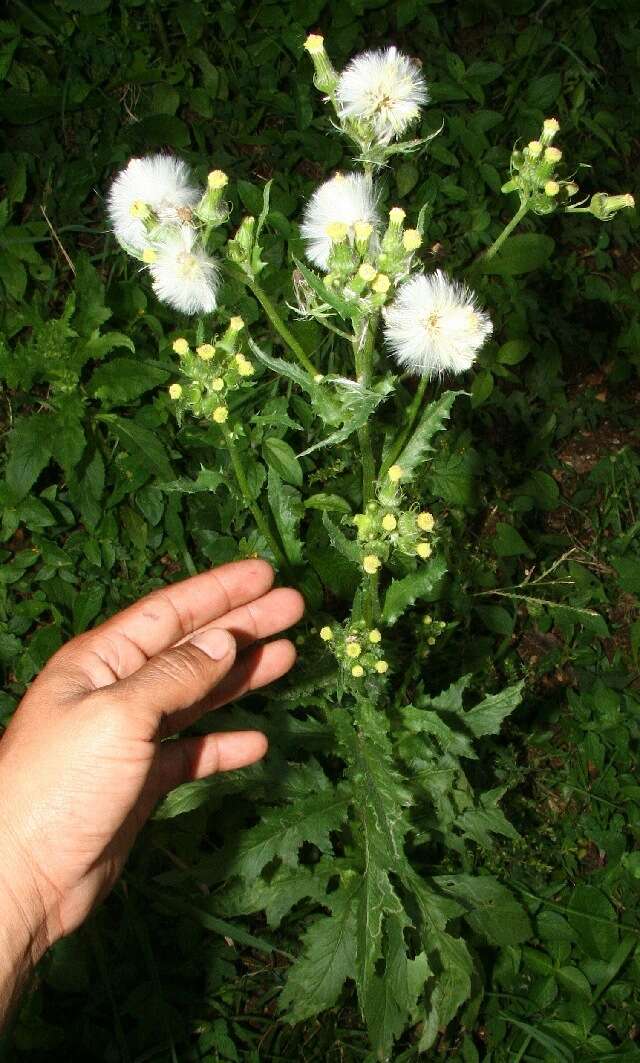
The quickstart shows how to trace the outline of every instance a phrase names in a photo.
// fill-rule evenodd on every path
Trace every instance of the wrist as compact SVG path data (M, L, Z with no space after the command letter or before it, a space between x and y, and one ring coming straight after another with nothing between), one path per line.
M42 892L39 888L34 870L18 845L9 834L0 839L0 940L2 944L0 956L8 957L13 966L33 968L42 957L51 943L50 934L50 925Z

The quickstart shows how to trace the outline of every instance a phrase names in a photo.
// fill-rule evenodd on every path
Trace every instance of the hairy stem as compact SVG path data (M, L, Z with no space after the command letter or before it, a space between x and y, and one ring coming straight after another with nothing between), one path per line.
M288 348L298 361L313 377L318 372L300 344L280 316L270 299L255 279L246 278L245 282L263 308L274 328L278 333Z
M251 513L258 529L269 545L279 568L285 571L289 572L289 564L267 520L256 503L252 496L239 453L233 440L232 435L226 424L221 425L227 448L236 478L244 501Z
M380 478L384 478L390 468L396 463L413 431L416 420L423 403L429 378L422 376L413 398L407 409L405 426L400 432L391 447L381 469Z
M503 244L529 211L529 201L527 200L521 204L519 209L494 242L480 257L480 260L489 260L495 256Z

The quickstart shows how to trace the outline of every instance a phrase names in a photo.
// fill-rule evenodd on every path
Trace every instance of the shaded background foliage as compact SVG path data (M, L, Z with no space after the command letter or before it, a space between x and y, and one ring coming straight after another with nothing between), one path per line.
M3 122L0 281L4 287L1 409L8 440L0 577L0 657L6 674L0 718L8 718L22 690L62 640L164 581L236 555L233 524L246 554L252 552L251 526L233 503L155 486L196 475L213 441L199 426L177 430L163 386L171 377L170 344L182 328L105 235L104 194L111 173L133 153L170 147L191 161L202 178L214 165L228 171L237 190L234 220L259 210L264 180L274 177L267 249L270 291L288 294L290 256L300 251L295 223L303 200L318 180L349 160L346 148L328 129L300 47L309 29L323 31L337 64L366 46L395 42L422 59L432 94L422 133L445 126L425 159L405 159L387 193L433 204L426 257L454 272L496 235L513 205L498 193L514 141L536 136L542 117L558 114L565 158L583 163L575 177L586 191L633 192L639 152L640 16L634 3L401 2L153 3L66 0L28 4L16 1L0 29ZM640 991L638 895L640 788L636 785L639 621L637 408L640 312L636 215L628 212L608 226L564 215L528 224L553 238L536 271L488 275L480 284L496 325L496 341L483 352L468 401L460 404L422 484L450 525L451 577L434 612L457 621L429 659L433 689L471 670L481 687L526 675L529 695L502 738L485 747L477 778L510 788L503 805L523 836L468 861L508 878L532 916L533 936L524 948L478 949L484 977L470 1006L431 1055L452 1060L566 1060L635 1058ZM5 1058L43 1059L62 1049L71 1060L364 1059L368 1050L352 999L318 1022L288 1027L276 1017L276 998L305 908L270 936L258 918L227 925L212 913L206 887L195 887L180 873L214 854L226 835L254 819L251 791L226 797L222 786L205 806L152 824L140 840L123 884L87 928L52 951L3 1049ZM275 744L291 742L273 715L265 720ZM244 295L236 306L249 323L258 319L257 307ZM309 348L323 341L312 325L299 326ZM336 475L349 466L347 452L331 455ZM410 1035L395 1058L416 1058ZM262 379L260 398L274 398L274 386Z

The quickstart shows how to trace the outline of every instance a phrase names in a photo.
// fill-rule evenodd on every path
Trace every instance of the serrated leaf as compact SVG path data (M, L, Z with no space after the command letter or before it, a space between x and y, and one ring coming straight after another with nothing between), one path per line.
M8 459L6 467L6 479L16 501L22 499L29 491L42 471L48 464L52 455L53 440L48 416L44 414L35 414L20 419L10 433L8 440Z
M286 984L280 999L280 1005L288 1020L293 1023L309 1018L333 1006L337 1001L347 978L353 977L355 963L356 941L356 899L360 885L355 875L347 887L342 887L330 896L331 914L320 916L303 935L303 953L289 969Z
M382 616L383 623L393 625L399 618L418 598L430 595L438 583L444 576L446 572L446 564L443 558L436 557L415 572L408 575L399 580L393 580L386 592Z
M303 473L302 467L291 446L279 437L271 436L264 440L263 447L263 456L268 466L272 469L286 482L298 487L302 487Z
M497 694L488 696L476 706L464 714L464 722L475 737L479 737L490 734L497 734L500 730L503 720L515 710L521 701L524 682L520 681Z
M270 467L268 477L268 486L267 493L269 504L289 562L294 565L299 565L303 558L303 546L299 532L300 524L304 511L300 494L295 488L286 485L274 469Z
M356 541L348 539L341 530L331 519L325 510L322 515L322 520L332 546L347 560L359 567L361 558L360 555L360 549Z
M309 285L323 302L334 308L343 319L350 320L359 313L358 303L354 302L349 302L335 292L327 288L322 279L298 259L294 259L296 267L302 274Z
M349 801L347 794L341 790L330 788L321 793L315 793L288 806L272 808L265 813L261 822L242 835L239 842L234 846L225 870L228 875L236 874L248 879L254 878L276 856L289 866L297 865L300 846L305 842L310 842L323 852L332 851L330 832L337 829L345 819Z
M97 398L116 404L123 404L131 402L146 392L165 383L169 377L169 373L155 364L126 358L115 358L93 370L88 386L89 392Z
M514 946L530 938L532 933L531 925L526 912L508 889L492 876L455 875L451 876L442 875L435 878L435 883L449 895L463 902L467 913L466 918L472 927L487 938L491 944L502 946Z
M401 467L405 475L411 474L426 458L429 453L433 450L432 439L444 426L450 415L451 408L455 399L461 392L447 391L435 401L430 403L426 406L412 435L402 452L397 462Z
M163 480L173 480L173 472L163 445L156 435L148 429L138 424L134 421L111 414L101 414L98 418L106 423L132 457L142 468L150 471Z

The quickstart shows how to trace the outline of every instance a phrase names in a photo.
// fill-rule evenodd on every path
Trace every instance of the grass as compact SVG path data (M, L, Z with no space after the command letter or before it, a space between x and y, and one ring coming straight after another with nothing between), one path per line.
M544 228L555 244L547 265L520 277L486 276L480 283L503 324L499 341L484 353L467 402L437 453L424 486L444 504L458 562L439 608L457 620L432 657L433 683L457 678L461 667L492 680L526 677L528 696L501 739L486 745L476 772L508 790L502 805L521 835L483 858L484 866L510 882L532 918L533 936L524 946L491 950L477 942L483 977L461 1019L442 1035L432 1057L457 1063L636 1059L640 1035L638 702L640 477L637 418L640 325L638 221L630 211L606 227L581 217L525 222L525 231ZM157 391L171 370L155 350L179 325L155 303L105 231L103 194L113 170L135 152L167 147L180 151L204 175L215 164L232 174L244 211L258 212L263 181L274 176L268 252L271 296L285 290L299 207L316 180L349 160L336 137L329 138L300 48L307 31L322 28L338 63L358 49L392 40L423 59L433 98L424 133L444 125L426 160L406 159L393 193L433 204L427 231L430 256L453 271L494 239L514 205L498 193L514 141L536 135L542 116L559 114L563 146L585 190L634 191L640 130L637 107L640 16L631 5L588 4L364 2L238 3L45 0L31 5L18 2L0 29L3 198L0 277L6 296L1 320L6 349L27 341L35 362L32 379L15 379L15 365L1 347L2 415L6 429L47 408L48 380L68 371L65 305L74 291L78 364L92 368L94 329L134 336L154 367L131 398L148 430L161 434L179 476L198 470L198 444L179 438ZM86 929L58 946L46 961L3 1049L4 1058L43 1060L59 1049L72 1061L365 1060L369 1054L354 999L319 1020L291 1028L277 1017L277 992L307 910L301 904L275 936L259 919L239 921L235 943L217 914L217 887L193 880L190 870L215 856L220 818L231 831L253 817L251 795L244 792L150 826L139 842L124 881ZM0 586L0 657L5 673L0 719L7 719L22 691L60 642L168 578L226 559L236 547L225 533L230 514L216 512L206 495L160 495L121 448L110 448L99 426L116 411L85 368L80 386L69 388L69 418L77 401L106 486L96 494L94 474L69 478L62 465L44 468L35 493L17 508L4 491ZM396 1060L417 1059L412 1035L397 1049ZM312 325L298 330L308 351L319 341ZM237 308L251 322L250 299Z

